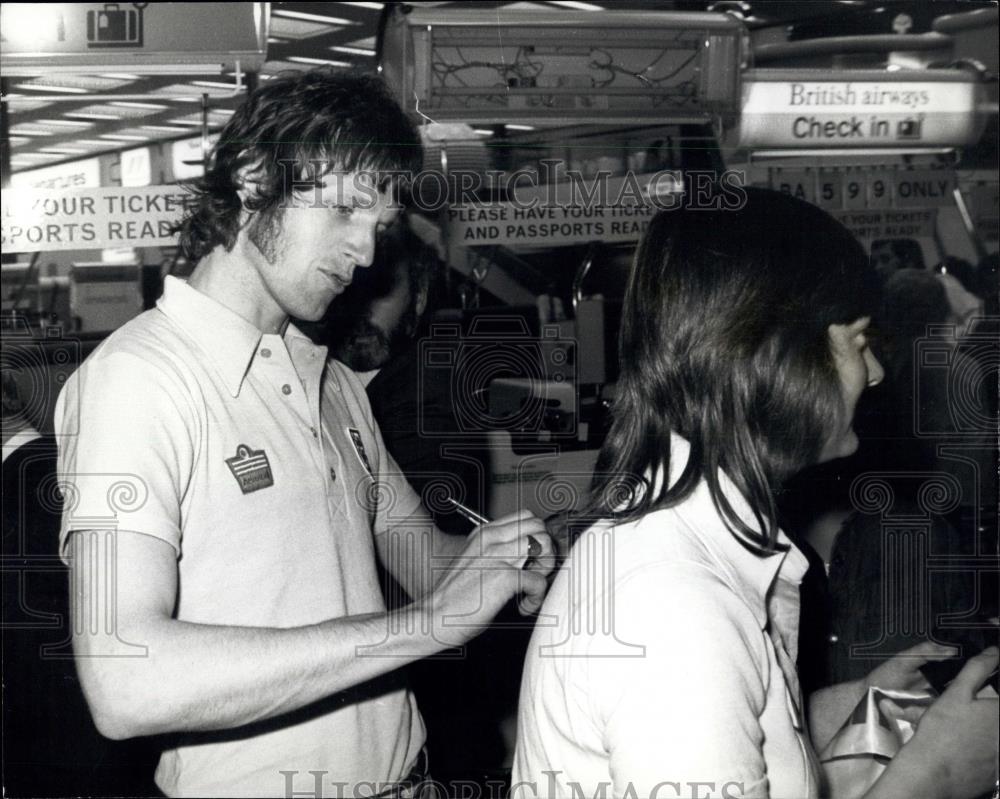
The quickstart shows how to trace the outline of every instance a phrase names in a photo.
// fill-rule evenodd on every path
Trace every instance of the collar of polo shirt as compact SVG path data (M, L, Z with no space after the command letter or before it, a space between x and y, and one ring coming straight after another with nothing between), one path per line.
M185 281L173 276L166 276L164 284L164 293L157 303L157 308L178 323L205 353L233 397L238 397L245 377L264 334L256 327L230 309L188 285ZM325 355L325 348L316 346L290 322L284 331L283 339L301 338Z

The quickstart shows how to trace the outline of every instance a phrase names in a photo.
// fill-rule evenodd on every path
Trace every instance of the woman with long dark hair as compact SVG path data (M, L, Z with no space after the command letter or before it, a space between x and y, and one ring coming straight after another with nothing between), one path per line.
M578 540L545 601L529 651L522 688L512 796L752 796L802 799L821 795L821 779L807 722L795 668L799 618L798 586L807 565L804 556L778 527L774 496L784 480L809 465L852 454L859 444L851 423L861 392L882 380L883 370L868 347L867 326L878 297L877 281L864 252L846 229L814 206L774 192L750 188L740 209L666 211L653 218L636 257L626 294L619 345L621 365L613 422L593 483L592 524ZM998 660L994 649L973 661L921 719L919 729L867 796L972 797L993 785L998 702L973 698ZM813 733L829 738L871 684L886 688L914 688L921 659L944 654L930 644L882 666L865 681L838 687L814 705Z

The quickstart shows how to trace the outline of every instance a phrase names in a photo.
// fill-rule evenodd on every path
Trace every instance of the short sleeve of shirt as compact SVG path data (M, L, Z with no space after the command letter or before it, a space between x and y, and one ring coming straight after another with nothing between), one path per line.
M74 373L64 387L57 404L55 422L59 445L59 479L65 502L60 532L60 553L72 531L96 529L127 530L153 536L170 544L179 554L181 549L182 505L195 459L198 426L191 396L178 373L172 371L168 360L147 356L144 352L108 347L106 343Z
M622 640L645 647L641 657L588 658L584 661L586 696L581 697L601 724L616 796L628 795L629 786L641 796L656 793L656 786L665 782L709 782L718 787L728 783L741 785L745 797L768 796L767 768L762 754L764 734L759 719L766 699L767 657L760 629L747 606L714 575L695 564L656 565L633 573L615 585L615 634Z

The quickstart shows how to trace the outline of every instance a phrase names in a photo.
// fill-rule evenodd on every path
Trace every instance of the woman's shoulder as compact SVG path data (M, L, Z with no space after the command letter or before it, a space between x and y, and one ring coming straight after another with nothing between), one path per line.
M716 556L692 527L689 520L675 508L666 508L651 512L638 519L617 524L604 520L592 526L579 537L570 556L571 567L580 575L608 575L617 589L647 583L660 594L664 592L674 595L711 592L732 592L726 572Z

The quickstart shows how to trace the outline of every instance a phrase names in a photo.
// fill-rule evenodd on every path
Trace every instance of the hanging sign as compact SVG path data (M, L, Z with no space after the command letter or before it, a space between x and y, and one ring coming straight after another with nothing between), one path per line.
M894 208L938 208L953 205L953 193L957 185L956 173L951 169L899 170L880 169L864 170L856 168L838 170L833 168L817 169L797 169L775 168L770 171L770 187L815 204L830 211Z
M68 250L158 246L169 246L177 243L177 236L170 231L193 200L193 195L178 186L129 187L104 187L72 192L12 189L3 193L0 215L2 222L2 247L5 252L19 253Z
M829 73L809 70L757 70L748 73L743 85L743 100L739 129L739 145L748 148L798 149L903 148L956 147L977 142L986 120L976 112L982 87L971 74L955 70L925 70L902 72L864 71L838 71L836 80L829 80Z

